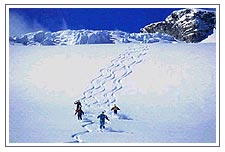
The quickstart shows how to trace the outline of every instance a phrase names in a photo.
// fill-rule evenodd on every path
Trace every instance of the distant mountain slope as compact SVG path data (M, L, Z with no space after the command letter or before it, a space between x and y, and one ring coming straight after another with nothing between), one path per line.
M20 36L10 36L9 39L11 45L17 44L28 45L66 45L89 44L106 44L129 43L151 43L162 42L171 43L179 41L184 41L188 43L196 43L202 41L212 34L216 27L216 16L214 11L210 11L201 9L183 9L176 11L172 12L164 21L150 24L141 29L140 28L141 33L129 33L121 31L101 30L88 30L84 29L80 30L65 30L54 32L47 32L41 31L30 33L25 34Z
M158 32L167 34L172 36L178 40L183 41L190 43L194 43L199 42L205 39L210 35L214 32L213 31L216 27L216 15L214 11L210 11L201 9L184 9L176 11L175 11L170 14L164 21L150 24L139 30L143 33L154 33Z
M30 33L24 35L18 36L13 36L9 38L10 44L37 45L67 45L88 44L102 44L131 43L147 43L164 42L169 43L176 42L176 41L173 37L166 34L156 33L128 33L121 31L96 30L86 30L82 29L84 30L65 30L54 32L47 32L41 31Z

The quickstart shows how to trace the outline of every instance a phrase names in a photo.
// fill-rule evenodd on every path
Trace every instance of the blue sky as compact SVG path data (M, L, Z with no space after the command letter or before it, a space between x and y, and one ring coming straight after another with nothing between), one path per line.
M161 21L163 21L172 11L180 9L178 8L80 8L82 9L74 8L10 8L9 24L10 28L10 35L15 35L24 34L28 32L32 32L40 30L51 31L56 31L68 29L81 29L104 30L120 30L128 32L139 32L139 29L150 23Z

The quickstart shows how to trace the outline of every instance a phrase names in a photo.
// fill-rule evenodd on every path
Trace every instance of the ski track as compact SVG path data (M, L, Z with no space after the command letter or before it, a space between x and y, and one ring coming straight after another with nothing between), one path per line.
M83 92L83 96L81 99L83 107L85 114L83 117L81 128L82 126L85 130L72 135L73 141L69 143L79 143L84 142L81 137L83 135L94 131L90 129L91 125L95 124L95 121L100 111L104 111L110 115L110 109L111 104L116 103L117 100L115 96L115 93L123 88L122 80L132 73L132 67L142 62L143 60L143 56L147 54L146 52L149 48L149 46L135 46L133 47L128 47L125 52L126 53L121 54L116 58L111 61L111 65L105 68L100 69L100 75L97 77L91 80L91 84L90 88ZM103 129L107 132L124 133L130 133L122 130L115 130L110 127ZM129 120L134 120L128 116L124 114L118 114L118 119ZM93 112L98 111L95 113Z

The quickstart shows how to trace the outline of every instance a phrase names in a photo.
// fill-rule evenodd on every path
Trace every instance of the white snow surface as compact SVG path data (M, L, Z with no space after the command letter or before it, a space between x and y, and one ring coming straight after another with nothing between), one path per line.
M216 47L215 43L193 44L179 43L175 44L158 43L156 44L119 44L115 45L107 44L96 45L62 46L10 46L9 55L10 62L9 71L9 143L69 143L76 146L82 143L216 143ZM82 98L82 108L85 113L82 120L77 120L77 116L74 116L74 110L75 106L72 102ZM104 110L111 121L106 121L106 129L101 131L99 128L99 121L96 117ZM121 109L116 116L110 110L114 103Z

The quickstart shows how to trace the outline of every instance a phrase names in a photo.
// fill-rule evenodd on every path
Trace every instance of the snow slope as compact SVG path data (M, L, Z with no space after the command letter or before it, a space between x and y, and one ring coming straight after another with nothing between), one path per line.
M216 29L215 31L214 29L213 34L209 35L207 38L200 42L203 43L216 43Z
M10 46L9 101L9 143L69 143L75 146L82 143L216 143L216 47L214 43L194 44L187 44L183 43L173 44L158 43L156 44L139 44L97 45L65 46L47 46L49 47L33 46L26 47L20 46ZM73 115L74 101L83 98L82 103L85 114L82 121L78 121L76 116ZM104 109L110 120L106 125L106 129L102 131L99 130L99 121L96 117ZM111 106L115 103L121 108L117 116L113 115L110 110Z

